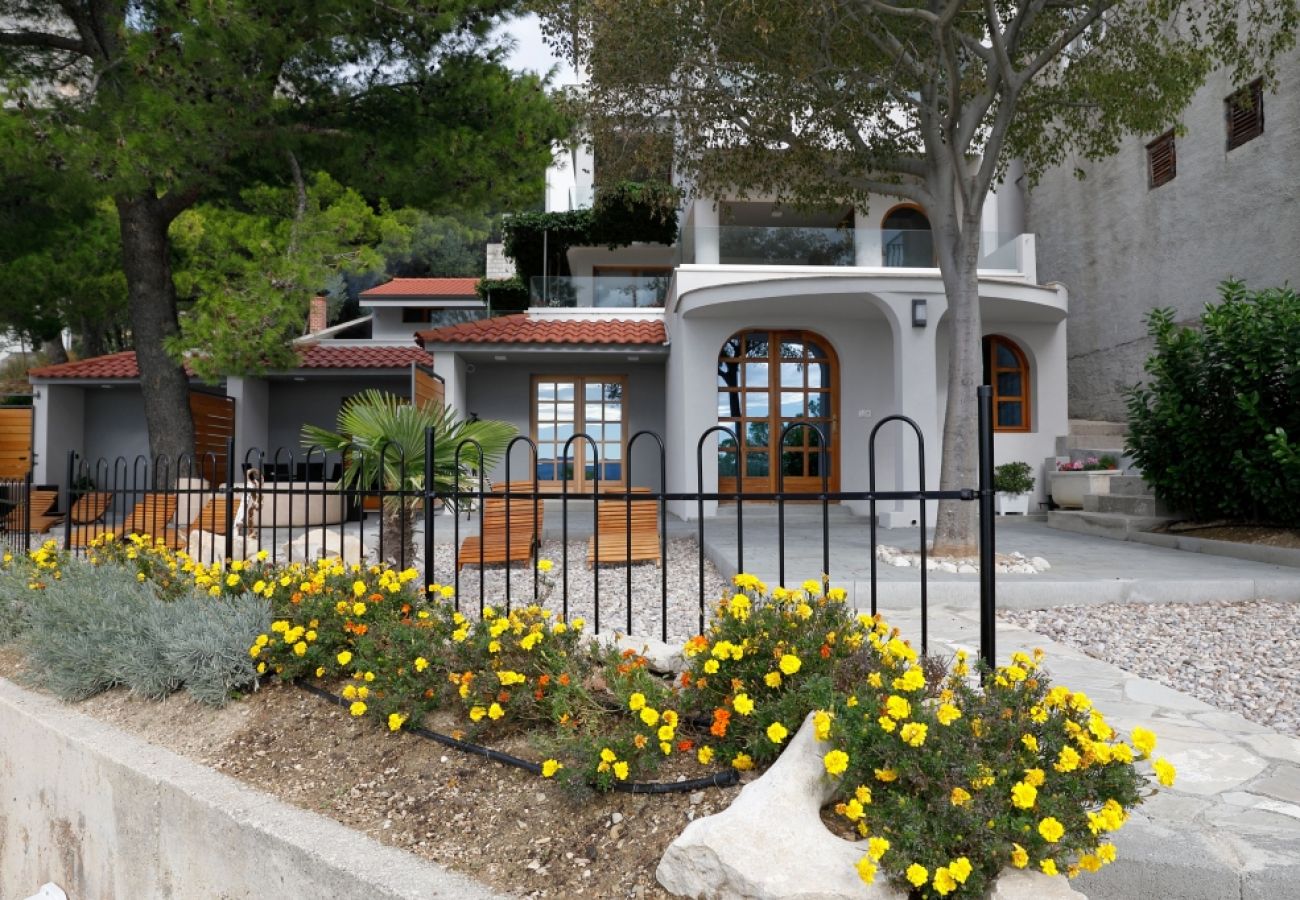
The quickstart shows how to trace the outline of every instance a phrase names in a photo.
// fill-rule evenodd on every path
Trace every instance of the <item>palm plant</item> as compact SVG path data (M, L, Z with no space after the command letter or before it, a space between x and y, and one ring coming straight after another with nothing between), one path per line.
M500 461L517 429L501 421L463 419L446 406L421 406L394 395L371 389L346 400L337 418L338 433L313 425L302 426L303 445L343 453L346 459L340 489L369 489L378 483L384 491L416 492L429 488L442 495L475 487L478 472L489 470ZM381 523L383 549L388 562L409 561L415 557L414 524L422 499L404 494L384 496ZM433 428L432 486L426 484L425 431Z

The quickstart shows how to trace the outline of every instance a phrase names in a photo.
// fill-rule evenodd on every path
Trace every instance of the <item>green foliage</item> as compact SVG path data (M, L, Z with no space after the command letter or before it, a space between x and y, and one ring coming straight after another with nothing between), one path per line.
M995 491L1013 494L1020 494L1027 493L1033 490L1035 482L1032 467L1028 463L1021 461L1015 461L996 466L994 472L994 487Z
M567 269L567 252L570 247L603 246L613 249L637 242L672 244L677 238L679 192L669 184L621 182L599 188L592 208L565 212L530 212L511 216L503 222L504 253L516 263L518 276L526 286L529 278L542 275L544 270L551 275L563 274Z
M526 310L530 304L530 294L528 286L517 276L506 279L494 279L482 278L475 286L476 292L483 301L488 304L493 313Z
M142 696L158 699L184 686L198 700L217 705L225 702L233 689L253 684L256 674L246 650L254 638L270 624L267 602L254 596L215 600L192 589L174 600L162 600L151 582L139 579L131 569L114 565L100 566L73 560L62 565L61 575L30 595L23 644L31 662L30 673L36 683L66 700L80 700L120 684Z
M1132 388L1127 396L1130 452L1160 499L1200 521L1224 518L1300 526L1300 459L1294 439L1300 427L1300 295L1288 287L1250 291L1239 281L1229 281L1220 286L1221 302L1208 305L1196 327L1178 327L1170 310L1155 310L1149 317L1149 330L1156 349L1145 365L1150 381Z

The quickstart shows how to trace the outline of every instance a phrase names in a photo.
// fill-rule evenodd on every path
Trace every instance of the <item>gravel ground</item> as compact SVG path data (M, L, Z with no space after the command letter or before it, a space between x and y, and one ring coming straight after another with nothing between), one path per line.
M1226 603L1147 605L1094 605L1030 611L1000 611L1000 617L1035 632L1076 647L1090 655L1189 694L1226 711L1235 712L1252 721L1300 737L1300 696L1294 664L1300 657L1300 603L1258 600Z
M668 544L668 641L682 641L700 632L700 558L697 543L691 539L671 539ZM639 563L632 566L632 634L642 637L660 637L662 618L662 570L656 563ZM593 628L595 624L595 580L592 568L586 564L587 542L583 540L568 543L568 616L583 616ZM627 566L603 565L599 573L601 630L627 631ZM543 541L540 558L552 560L555 568L540 579L543 605L558 612L563 611L561 568L562 541L556 540ZM477 565L466 565L461 571L458 591L463 612L477 612L480 576ZM534 578L531 564L514 564L510 570L512 601L517 605L531 602ZM505 602L506 568L500 565L488 567L483 594L486 604L502 607ZM706 609L722 594L727 585L711 562L704 560L704 596ZM442 544L435 549L435 571L449 580L453 572L452 547Z

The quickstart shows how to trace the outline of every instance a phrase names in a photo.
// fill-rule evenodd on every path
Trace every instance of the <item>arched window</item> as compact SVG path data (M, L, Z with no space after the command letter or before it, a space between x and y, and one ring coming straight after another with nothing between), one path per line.
M1031 430L1030 409L1030 371L1025 355L1016 343L1005 337L994 335L983 338L983 362L985 383L992 385L994 430L1005 432L1026 432Z
M930 222L922 209L912 205L899 205L888 211L882 221L882 242L883 264L888 267L910 267L925 268L934 266L934 253Z

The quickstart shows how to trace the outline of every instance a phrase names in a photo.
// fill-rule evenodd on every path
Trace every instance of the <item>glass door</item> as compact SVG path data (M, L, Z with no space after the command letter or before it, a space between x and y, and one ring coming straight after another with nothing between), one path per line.
M571 491L579 492L591 489L598 473L601 485L618 486L624 484L624 472L626 380L621 376L547 376L533 377L533 437L538 446L537 478L550 489L559 490L566 477ZM588 434L592 442L579 438L572 441L566 455L565 446L573 435Z

